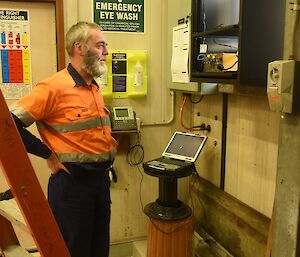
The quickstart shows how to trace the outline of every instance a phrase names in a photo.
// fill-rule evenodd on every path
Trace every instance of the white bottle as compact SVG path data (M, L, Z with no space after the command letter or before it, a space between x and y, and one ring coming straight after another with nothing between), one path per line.
M134 85L137 87L141 87L143 84L143 66L141 64L140 60L137 60L137 61L134 68L135 68Z
M97 82L99 85L100 86L108 86L108 74L107 74L108 72L107 65L104 63L101 68L102 72L103 72L102 75L99 76Z

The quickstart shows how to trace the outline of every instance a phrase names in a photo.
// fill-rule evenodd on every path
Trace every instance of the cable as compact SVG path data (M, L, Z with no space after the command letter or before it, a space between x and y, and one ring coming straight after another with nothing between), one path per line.
M187 99L187 95L184 95L184 99L180 109L180 124L181 128L185 129L189 131L196 131L203 130L203 127L199 126L191 127L186 127L183 123L183 119L182 121L184 107ZM198 101L199 103L203 98L203 97Z
M202 1L202 5L203 15L203 22L202 20L203 24L203 32L205 32L207 28L206 20L205 5L204 1Z
M201 102L204 96L205 95L200 95L200 99L198 101L194 101L192 100L192 96L190 93L189 97L189 101L190 99L191 103L196 104Z
M155 224L153 220L149 217L150 219L150 221L154 227L162 233L165 234L171 234L175 232L183 227L189 223L189 221L187 221L179 226L169 231L165 231L162 229L156 224Z
M194 216L194 204L191 193L191 176L187 179L189 179L189 190L188 188L189 193L189 197L191 201L192 209L192 216Z
M126 158L128 164L132 166L136 166L142 163L144 159L144 149L140 142L141 142L141 135L139 131L138 134L138 138L136 144L131 147L130 148L127 153Z
M237 50L238 48L238 47L231 45L219 43L214 39L213 38L213 42L218 45L228 47L232 49L233 49Z
M221 64L217 65L217 68L222 71L226 71L229 70L235 66L238 62L238 61L239 60L235 61L235 63L231 66L227 68L223 68L225 67Z
M142 184L144 177L142 171L141 171L139 166L138 165L136 166L141 176L139 191L139 192L140 203L141 207L143 213L144 208L142 200Z
M180 126L185 129L191 131L195 130L193 128L189 128L184 125L183 122L182 118L183 114L183 110L187 99L187 95L185 95L184 98L183 102L180 109Z

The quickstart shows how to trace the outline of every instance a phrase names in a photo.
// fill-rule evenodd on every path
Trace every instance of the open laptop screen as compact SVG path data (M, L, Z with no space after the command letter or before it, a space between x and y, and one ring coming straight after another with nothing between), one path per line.
M166 157L173 158L173 159L184 160L192 162L196 161L197 158L207 138L206 136L202 136L189 133L177 132L176 131L167 146L162 155Z

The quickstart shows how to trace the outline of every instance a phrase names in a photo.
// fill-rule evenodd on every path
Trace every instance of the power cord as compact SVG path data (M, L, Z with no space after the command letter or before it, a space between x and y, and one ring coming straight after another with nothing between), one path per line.
M143 213L144 207L142 200L142 184L144 177L142 171L141 171L139 166L137 166L137 168L141 176L139 191L139 193L140 202L141 208Z
M188 221L184 222L184 223L177 227L170 230L171 231L166 231L161 228L160 228L158 224L154 224L156 223L152 220L153 219L149 217L150 221L155 228L159 231L164 234L171 234L177 231L182 228L190 222Z
M221 71L225 71L229 70L235 66L238 62L238 60L234 62L234 64L227 68L223 68L225 67L221 64L217 65L217 68Z
M141 136L140 132L138 132L137 141L128 151L126 157L127 163L132 166L136 166L142 163L144 159L144 149L141 143Z
M216 45L218 45L230 48L236 50L239 48L233 45L225 44L217 42L214 38L213 41Z
M186 103L188 95L190 98L190 94L182 94L184 95L184 99L180 109L180 115L179 113L180 119L180 124L181 128L185 129L189 131L196 131L205 130L209 132L211 131L211 129L210 125L205 126L205 124L203 123L199 125L191 127L186 127L183 123L183 113L184 107ZM200 103L203 98L203 96L196 102L199 103ZM194 103L196 103L195 101Z
M189 94L189 99L191 103L196 104L201 102L204 96L205 95L200 95L200 99L196 101L195 102L192 98L192 94Z

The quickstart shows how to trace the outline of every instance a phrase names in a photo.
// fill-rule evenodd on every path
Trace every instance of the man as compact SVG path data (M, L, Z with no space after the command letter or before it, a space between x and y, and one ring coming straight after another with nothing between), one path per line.
M109 247L110 193L109 189L110 185L108 171L112 164L116 151L116 142L111 135L109 114L105 107L103 99L98 86L93 78L102 75L106 70L105 60L108 53L107 46L103 32L97 24L84 22L79 22L70 28L66 35L66 49L70 57L71 62L67 68L40 82L35 86L31 93L16 102L10 109L22 137L27 151L41 157L45 158L52 173L48 185L48 201L62 233L72 257L108 257ZM42 142L24 128L32 124L36 122Z

